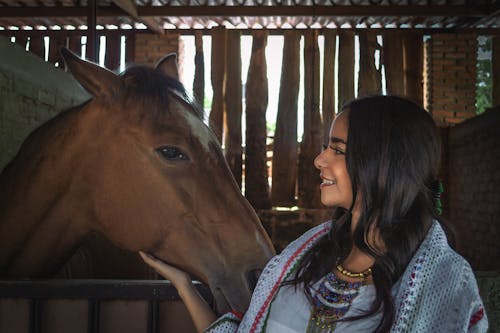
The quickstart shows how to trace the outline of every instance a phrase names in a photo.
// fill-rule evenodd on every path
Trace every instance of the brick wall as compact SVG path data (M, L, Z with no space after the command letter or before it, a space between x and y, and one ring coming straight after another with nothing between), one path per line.
M433 34L426 44L426 68L427 72L424 76L427 84L426 91L426 105L439 125L453 125L475 116L475 106L477 47L477 35L472 33L464 34Z
M167 32L162 35L147 33L138 33L135 37L135 53L134 62L138 64L144 64L152 67L162 58L169 53L174 52L179 54L179 33Z
M80 86L71 75L36 56L27 52L22 48L4 37L0 37L0 53L1 57L0 66L0 171L16 154L21 144L30 132L62 110L81 103L90 97Z
M448 178L449 186L446 190L449 204L449 221L456 231L458 251L467 258L475 270L500 270L500 247L498 243L500 236L500 108L496 108L449 129L448 140Z

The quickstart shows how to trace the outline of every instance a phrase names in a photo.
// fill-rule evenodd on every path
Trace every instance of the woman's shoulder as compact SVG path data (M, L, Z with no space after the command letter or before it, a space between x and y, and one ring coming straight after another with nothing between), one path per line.
M296 252L298 250L303 249L305 250L316 243L316 241L328 233L331 229L332 224L330 220L322 223L318 225L313 227L291 242L286 246L282 253Z

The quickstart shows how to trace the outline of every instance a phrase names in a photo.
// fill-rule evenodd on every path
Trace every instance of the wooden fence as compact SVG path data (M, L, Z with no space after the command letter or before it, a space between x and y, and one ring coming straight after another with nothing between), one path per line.
M269 30L231 30L218 27L208 31L212 38L210 79L214 90L209 122L219 139L224 141L226 158L237 181L244 189L246 197L256 209L265 209L278 206L284 207L321 208L318 187L321 180L313 166L313 162L327 136L329 125L336 111L347 101L357 96L382 93L382 67L385 75L387 93L407 96L422 104L423 100L423 31L386 29L376 31L360 30L287 30L277 31L284 36L283 58L276 128L272 146L272 162L268 162L268 137L266 127L266 112L268 104L267 66L265 52ZM42 57L45 53L44 37L49 37L48 61L56 63L61 61L57 51L63 44L80 55L82 35L85 31L51 31L44 32L15 31L15 41ZM111 70L119 67L121 37L125 39L125 62L133 61L134 36L133 31L98 30L98 36L104 36L106 41L105 66ZM193 95L203 102L205 75L203 53L210 50L203 50L202 31L194 32L196 49ZM242 74L240 42L242 33L251 34L253 38L252 50L245 91L245 106L243 106ZM297 137L298 108L304 109L304 130L302 138ZM359 40L359 64L358 87L355 86L355 38ZM246 131L244 148L242 142L242 109L246 110ZM298 105L299 84L304 84L304 105ZM318 39L321 34L324 41L324 50L322 60L319 54ZM304 78L299 73L301 52L304 59ZM382 64L376 67L374 54L378 49ZM335 73L335 61L338 57L338 71ZM305 39L303 50L300 43L301 38ZM323 73L319 75L322 61ZM338 93L334 90L338 81Z

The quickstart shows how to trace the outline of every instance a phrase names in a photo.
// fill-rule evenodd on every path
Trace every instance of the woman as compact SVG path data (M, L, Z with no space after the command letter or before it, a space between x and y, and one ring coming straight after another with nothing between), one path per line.
M440 154L439 133L430 115L415 104L402 98L387 96L377 96L351 101L332 122L329 145L315 158L315 167L321 172L321 202L336 209L332 220L310 230L296 240L268 263L260 278L247 311L242 317L235 313L226 314L214 322L216 316L197 294L186 274L142 253L144 260L174 284L187 307L199 332L203 332L208 325L208 332L486 332L488 325L487 320L474 276L469 264L451 249L438 219L434 199L440 197L435 192Z

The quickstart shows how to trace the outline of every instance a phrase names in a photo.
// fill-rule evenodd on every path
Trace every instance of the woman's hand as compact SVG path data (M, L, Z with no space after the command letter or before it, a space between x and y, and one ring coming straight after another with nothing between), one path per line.
M214 312L198 292L192 283L189 274L166 263L161 260L139 250L140 255L145 262L147 264L157 271L163 277L171 282L177 290L189 313L198 332L203 332L210 324L216 320L216 316Z
M187 288L192 285L191 279L189 275L185 272L168 264L161 260L151 255L141 251L139 253L143 260L158 273L163 277L171 282L180 293L180 289Z

